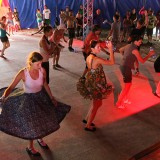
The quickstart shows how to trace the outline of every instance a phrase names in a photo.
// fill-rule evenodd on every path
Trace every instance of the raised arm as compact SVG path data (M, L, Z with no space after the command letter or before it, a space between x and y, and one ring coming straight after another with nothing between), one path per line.
M111 41L109 41L107 45L106 43L106 45L108 48L110 55L110 56L109 60L101 59L103 58L98 58L97 62L101 64L108 65L112 65L116 62L115 61L114 55L113 48Z

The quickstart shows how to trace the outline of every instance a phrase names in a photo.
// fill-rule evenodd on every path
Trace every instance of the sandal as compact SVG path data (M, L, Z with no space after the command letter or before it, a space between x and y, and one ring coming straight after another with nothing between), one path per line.
M160 98L160 96L155 92L152 93L157 97Z
M81 121L86 124L87 124L87 121L84 119ZM91 126L95 126L95 124L93 123L91 123Z
M44 140L39 139L37 141L40 146L45 149L49 149L48 145L43 141Z
M26 150L29 155L36 156L40 156L40 153L32 148L28 148L27 146Z
M95 127L91 128L85 127L84 130L87 131L93 132L97 130L96 129Z

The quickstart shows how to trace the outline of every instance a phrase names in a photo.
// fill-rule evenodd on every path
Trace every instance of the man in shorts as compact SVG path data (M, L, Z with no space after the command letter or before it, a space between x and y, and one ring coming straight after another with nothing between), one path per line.
M72 48L73 40L75 37L75 27L76 17L74 17L73 12L71 9L69 12L69 16L67 18L67 27L69 39L68 45L69 44L68 48L70 52L73 52L75 50Z
M51 12L49 8L48 10L48 7L46 5L44 6L43 15L44 22L46 25L50 25L50 16Z

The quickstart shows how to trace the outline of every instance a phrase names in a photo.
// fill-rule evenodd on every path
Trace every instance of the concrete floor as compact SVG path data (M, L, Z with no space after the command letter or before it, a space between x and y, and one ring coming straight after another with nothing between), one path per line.
M72 106L71 112L67 116L61 124L61 128L56 132L44 138L51 150L44 150L40 148L36 141L34 146L41 152L41 157L37 158L30 156L26 153L25 149L28 144L26 140L21 139L10 136L0 131L0 160L28 160L32 159L43 160L127 160L136 154L160 141L160 120L159 116L160 112L160 99L154 96L151 92L155 89L160 77L154 72L153 63L148 61L144 64L140 66L140 76L133 76L133 85L130 94L130 100L132 103L124 110L116 109L115 103L120 92L123 86L123 82L119 67L120 62L122 57L119 53L115 53L116 64L112 66L104 66L104 69L108 82L113 84L114 88L114 91L107 99L103 100L103 105L99 110L95 119L97 130L96 132L92 133L84 131L84 126L81 121L85 116L90 106L90 101L82 98L76 90L76 83L84 70L85 64L82 53L81 54L82 41L74 40L74 47L79 53L68 52L67 48L67 44L64 43L65 47L61 53L60 64L64 67L59 70L52 70L52 59L50 59L50 87L55 97L59 100ZM0 58L0 87L8 86L14 76L21 68L25 66L25 61L29 52L34 51L38 51L38 43L41 35L30 36L30 34L17 33L17 34L11 36L10 39L11 47L7 50L5 55L7 59ZM107 58L107 55L100 53L101 57ZM21 87L20 83L17 87Z

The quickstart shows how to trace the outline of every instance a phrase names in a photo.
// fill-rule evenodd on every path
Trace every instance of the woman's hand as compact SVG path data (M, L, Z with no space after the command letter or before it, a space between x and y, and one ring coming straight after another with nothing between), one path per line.
M106 41L106 46L109 48L107 49L113 50L113 46L111 41Z
M156 53L155 52L154 50L150 51L149 50L149 55L152 56Z
M5 101L5 97L3 96L1 97L0 98L0 103L2 103L2 105Z

